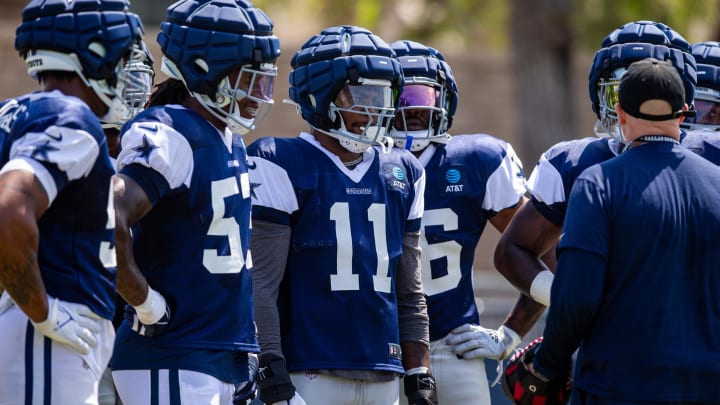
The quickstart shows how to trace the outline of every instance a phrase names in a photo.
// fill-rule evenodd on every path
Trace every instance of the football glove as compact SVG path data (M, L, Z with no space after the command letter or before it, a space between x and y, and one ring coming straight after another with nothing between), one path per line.
M257 375L259 391L259 397L262 402L266 404L283 404L302 405L306 403L303 399L296 394L295 388L291 380L286 366L285 359L272 353L259 355L259 366Z
M80 304L65 302L55 298L48 297L49 301L48 316L46 320L37 323L33 322L33 326L41 333L51 339L61 343L67 346L74 351L82 355L87 355L90 351L97 343L95 335L101 332L100 317L91 311L87 306Z
M463 359L486 358L500 360L506 358L509 354L521 341L520 336L513 330L503 325L498 330L488 329L477 325L469 324L465 324L454 329L446 339L446 344L448 344L459 359Z
M531 405L540 403L547 405L565 405L569 400L572 389L571 364L569 365L567 373L560 378L549 380L543 377L532 373L528 368L542 340L541 336L516 353L509 359L502 376L502 387L507 397L517 405Z
M128 305L125 306L124 316L132 330L143 336L149 337L158 336L164 333L170 321L171 315L171 310L169 305L161 294L149 287L147 299L142 304L135 307Z
M430 374L426 372L418 372L420 373L409 374L405 375L403 379L405 395L407 397L409 405L438 405L438 400L437 396L436 383L434 377Z
M259 365L258 362L258 357L253 353L248 353L248 381L236 385L234 394L233 395L233 405L246 405L250 401L256 397L257 389L257 380L256 378Z

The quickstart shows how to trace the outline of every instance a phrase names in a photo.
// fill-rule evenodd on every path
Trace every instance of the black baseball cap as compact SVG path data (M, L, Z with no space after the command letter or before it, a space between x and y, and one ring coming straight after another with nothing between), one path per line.
M631 64L620 80L618 95L619 103L623 110L633 117L653 121L661 121L680 118L682 116L693 116L694 112L683 110L685 102L685 91L683 83L676 69L670 63L652 58L647 58ZM643 107L644 103L651 100L663 100L669 105L666 114L649 114Z

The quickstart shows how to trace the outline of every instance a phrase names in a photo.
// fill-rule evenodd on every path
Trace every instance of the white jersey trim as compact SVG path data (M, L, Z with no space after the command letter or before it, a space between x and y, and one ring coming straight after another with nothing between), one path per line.
M139 164L153 169L162 175L168 183L171 189L176 189L183 185L190 187L194 166L193 151L187 139L175 129L165 124L158 122L135 122L122 134L121 151L117 160L117 167L118 171L131 164ZM148 147L146 142L151 142L152 152L147 155L143 154L139 149Z
M26 157L18 157L5 164L0 171L0 175L15 170L21 170L31 172L36 176L43 187L48 197L48 207L53 202L57 195L58 189L52 176L46 168L41 163Z
M565 202L565 191L561 175L557 170L547 159L543 154L527 182L527 188L531 195L538 200L548 205Z
M337 155L331 152L321 145L312 134L303 131L299 136L300 138L309 143L321 151L349 178L356 183L360 182L369 169L377 152L374 148L370 148L363 153L363 160L354 169L350 169L344 165L344 164Z
M254 169L250 171L250 184L258 185L252 192L252 204L275 209L289 214L298 210L299 206L296 197L293 185L285 169L275 163L262 158L252 156L248 156L248 165L252 167L256 165Z
M507 143L506 154L498 168L490 175L487 181L485 196L481 207L486 210L497 212L515 205L526 192L526 182L523 173L523 167L521 162L511 145Z

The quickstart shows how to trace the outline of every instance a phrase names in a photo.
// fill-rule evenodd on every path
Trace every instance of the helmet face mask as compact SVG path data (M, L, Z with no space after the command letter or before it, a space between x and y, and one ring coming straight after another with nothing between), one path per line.
M433 140L442 142L446 137L445 129L448 125L447 118L448 114L443 101L446 97L445 90L439 83L426 80L411 80L409 83L404 86L399 98L397 110L391 135L395 142L395 146L405 148L415 152L425 149Z
M334 100L329 107L329 115L338 128L331 128L328 132L336 138L345 149L355 153L361 153L373 145L384 143L385 135L388 131L395 113L393 105L394 97L390 81L359 78L358 84L347 84L341 88Z
M386 42L366 29L357 26L343 25L328 28L309 39L293 57L291 63L289 96L292 102L296 104L299 113L312 130L336 138L342 147L354 153L360 153L372 146L381 146L385 152L392 146L392 140L387 134L395 113L395 100L403 84L403 75L395 53Z
M424 150L431 142L440 143L447 143L451 136L447 132L451 126L453 117L457 107L458 97L457 85L452 70L441 53L435 49L413 41L403 40L391 43L392 48L396 51L405 77L405 85L399 98L397 112L391 135L395 142L395 146L417 152Z
M621 128L619 124L615 107L619 100L619 87L620 79L627 69L621 68L614 71L610 79L599 79L597 86L598 110L599 119L595 126L595 134L599 137L609 137L620 141L624 143L624 136Z
M720 92L711 89L701 88L696 88L696 95L694 101L694 110L696 113L696 117L687 117L683 123L690 124L693 129L700 128L704 128L714 130L720 130Z
M275 65L270 63L265 63L258 67L247 65L241 67L239 71L234 72L227 76L219 83L215 102L206 97L201 98L209 110L218 112L224 119L231 132L244 134L256 128L267 116L274 103L273 99L274 81L277 74L277 69Z
M107 128L114 127L118 128L142 110L150 97L154 80L153 60L151 55L143 42L133 45L129 58L124 64L121 70L117 75L118 79L117 94L113 99L113 104L116 105L114 114L107 114L103 119L103 127Z
M242 135L254 129L266 116L273 104L272 97L274 82L277 72L275 62L280 53L279 39L272 34L273 22L264 12L245 1L208 0L201 2L190 0L182 0L174 3L168 8L166 20L162 23L157 39L163 54L161 69L172 78L183 82L190 95L198 101L207 112L233 132Z
M692 44L692 54L696 60L697 70L697 86L695 90L695 97L693 102L696 115L695 117L686 117L681 126L687 129L720 130L720 42L712 41L705 41Z
M665 24L647 20L626 23L603 38L600 48L595 54L589 73L588 88L593 110L598 118L595 128L595 135L602 137L610 137L622 143L627 143L616 118L615 107L617 100L617 86L626 69L634 62L651 57L660 60L666 61L675 67L683 81L686 103L691 106L698 79L695 59L691 53L691 46L682 36Z

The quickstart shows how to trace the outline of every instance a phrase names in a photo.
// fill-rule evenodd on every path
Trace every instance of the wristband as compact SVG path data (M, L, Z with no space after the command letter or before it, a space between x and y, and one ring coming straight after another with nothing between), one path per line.
M536 276L533 280L530 287L530 296L537 302L546 306L550 305L551 288L554 277L554 274L549 270L544 270L539 273Z
M414 374L409 374L404 377L404 389L409 405L437 405L438 403L436 384L434 377L428 373L418 373ZM423 366L409 370L408 372L419 369L424 368Z
M146 299L142 304L134 307L140 322L145 325L151 325L159 321L165 313L166 309L166 301L162 295L148 286L148 293Z
M424 367L420 366L422 367L416 367L406 371L405 374L406 376L417 374L427 374L429 373L429 369L428 367Z

